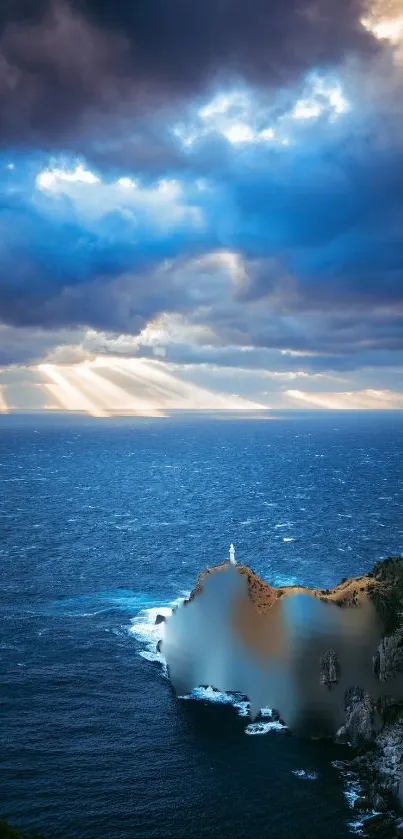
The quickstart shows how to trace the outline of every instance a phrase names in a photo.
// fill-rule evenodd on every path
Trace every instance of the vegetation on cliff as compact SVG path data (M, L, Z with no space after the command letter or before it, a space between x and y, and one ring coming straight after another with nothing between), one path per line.
M403 557L388 557L387 559L378 561L369 573L360 577L345 578L335 586L329 589L310 588L302 585L274 586L265 581L245 565L236 565L238 573L246 577L249 597L260 612L267 612L278 598L299 593L311 594L325 602L331 602L341 606L356 606L366 599L371 599L384 624L385 634L393 633L401 624L403 610ZM204 582L210 574L223 572L228 569L228 561L206 569L200 573L189 598L189 602L202 591Z

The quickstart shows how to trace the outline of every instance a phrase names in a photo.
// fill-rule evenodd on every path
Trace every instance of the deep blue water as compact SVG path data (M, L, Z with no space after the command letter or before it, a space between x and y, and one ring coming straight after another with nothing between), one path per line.
M183 418L139 420L0 418L1 526L0 725L1 745L0 814L21 829L41 832L50 839L197 839L214 835L226 839L263 839L276 836L347 837L353 814L344 795L342 781L331 761L345 757L346 749L273 732L260 736L246 736L247 721L230 705L175 699L160 663L153 661L146 643L157 607L166 605L191 588L200 569L226 558L229 543L234 540L238 558L271 582L300 582L327 587L346 575L364 572L380 557L403 552L403 426L401 413L289 415L272 421ZM312 771L314 780L294 775L294 770Z

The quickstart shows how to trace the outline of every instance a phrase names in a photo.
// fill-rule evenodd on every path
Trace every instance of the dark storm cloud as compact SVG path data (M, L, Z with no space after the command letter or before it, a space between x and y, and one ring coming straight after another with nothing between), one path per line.
M0 113L2 144L14 142L20 145L76 147L77 132L88 139L101 130L110 135L103 117L130 119L130 132L135 135L139 118L157 107L170 110L180 99L192 97L217 80L246 79L249 83L273 87L286 85L313 66L330 66L341 61L346 54L374 52L374 42L359 23L362 12L362 0L290 0L286 3L269 3L265 0L206 0L202 3L191 3L186 0L156 0L106 3L101 0L40 0L10 0L2 4L0 15ZM102 137L97 136L98 145L102 146Z
M217 339L212 359L211 351L206 355L204 348L193 348L190 358L196 354L202 360L218 363L220 356L224 364L236 364L247 367L262 364L265 350L275 349L284 351L291 350L303 353L317 353L317 356L303 358L300 362L305 369L319 370L326 369L338 371L355 369L359 365L401 364L403 349L403 302L400 306L360 305L348 309L340 292L339 299L330 306L326 300L317 301L309 306L305 301L285 304L284 300L265 305L260 302L247 305L232 303L216 306L207 321ZM241 347L253 347L254 353L242 352ZM169 357L178 352L177 348L168 347ZM186 360L183 350L182 361ZM197 322L202 321L202 313Z
M0 384L10 378L14 380L16 376L16 370L10 371L11 365L22 365L38 363L56 346L60 347L76 343L85 336L76 331L59 330L55 331L32 328L15 328L0 324Z
M148 321L162 312L184 312L192 324L210 326L217 346L244 346L311 351L340 356L334 367L341 370L344 357L364 350L386 352L403 348L403 291L400 268L402 255L400 198L402 186L399 172L392 184L385 160L381 169L386 177L374 177L371 167L339 161L335 190L334 163L319 166L321 183L308 186L316 168L311 165L302 176L304 153L293 152L292 162L280 156L271 170L266 169L267 159L260 157L261 178L247 182L244 173L233 168L231 181L195 196L190 185L183 184L183 206L192 201L204 219L200 229L186 215L166 230L147 217L147 204L138 212L124 205L109 207L103 184L85 187L95 190L93 203L102 203L102 211L93 221L92 208L81 207L70 195L43 195L32 182L18 191L9 187L0 212L0 318L7 324L51 329L82 327L137 334ZM242 273L234 278L227 263L203 255L226 247L237 254ZM175 203L162 213L168 217L179 209Z
M151 0L147 3L118 1L111 5L98 0L76 0L75 6L86 13L93 22L105 31L124 32L129 40L133 68L140 76L160 86L169 86L176 90L192 90L223 72L241 76L255 82L278 84L316 64L337 62L349 49L368 49L369 41L359 24L363 3L356 0L340 0L336 10L332 0L289 0L286 4L277 2L269 3L264 0L210 0L197 4L182 0Z
M345 347L344 352L327 353L325 349L314 352L308 350L294 351L296 354L290 354L281 348L276 348L274 343L269 342L269 347L249 346L247 350L240 346L233 345L227 346L199 346L187 343L172 343L164 347L164 361L177 365L191 365L192 369L199 367L221 369L227 372L232 369L250 372L255 371L269 371L273 379L298 371L314 375L328 373L334 375L337 381L346 381L344 375L365 369L388 368L390 374L393 368L398 368L397 376L401 378L400 368L403 368L403 348L386 351L381 349L365 350L356 345ZM157 358L154 347L140 344L137 351L142 357ZM111 343L110 353L116 355L130 355L129 346L125 353L119 352L116 343ZM108 351L104 344L98 346L98 351Z
M59 222L48 218L20 201L4 203L0 210L0 316L5 323L22 326L33 325L54 328L97 320L97 296L90 302L88 285L102 278L106 284L110 275L115 275L122 271L125 264L124 246L119 252L114 250L95 232L84 231L73 218ZM78 295L79 303L77 310L74 304ZM86 310L90 303L91 314ZM79 289L79 294L75 294L74 289Z
M56 2L27 3L18 1L3 8L0 44L0 116L2 127L2 144L14 143L18 146L24 145L49 147L57 137L62 145L68 145L68 137L78 130L84 131L86 119L95 105L101 112L109 101L111 110L119 95L119 67L115 61L115 55L124 55L124 44L119 44L113 36L107 37L86 23L84 19L73 12L68 3Z
M133 220L133 213L125 209L105 206L104 211L95 220L79 210L68 196L46 198L31 182L25 188L4 190L0 206L0 321L15 326L36 326L50 329L88 326L100 329L113 329L137 332L150 317L165 309L187 309L191 304L193 285L165 266L165 262L177 258L182 251L188 252L203 247L203 232L181 223L177 229L155 229L153 218L148 218L146 206L142 217Z

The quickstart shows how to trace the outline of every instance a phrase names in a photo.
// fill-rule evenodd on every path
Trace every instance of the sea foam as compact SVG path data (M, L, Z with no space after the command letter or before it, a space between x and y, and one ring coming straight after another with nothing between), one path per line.
M188 592L183 592L182 596L167 604L141 609L132 619L128 631L140 644L144 648L139 650L139 655L148 662L161 664L164 676L168 676L166 663L163 654L157 651L158 641L164 640L165 630L165 622L156 623L156 616L161 615L168 619L176 607L183 603L184 598L188 597ZM247 698L228 692L217 690L211 686L193 688L189 694L178 696L178 700L206 702L213 704L231 706L240 718L250 718L250 704ZM261 708L259 715L265 720L248 724L245 728L246 735L260 735L284 729L284 725L278 721L271 720L272 709L266 706Z

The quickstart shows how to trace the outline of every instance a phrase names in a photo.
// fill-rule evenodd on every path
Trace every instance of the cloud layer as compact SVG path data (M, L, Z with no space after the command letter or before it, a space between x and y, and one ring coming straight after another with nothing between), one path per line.
M282 5L209 0L195 8L182 0L142 4L83 2L3 3L0 19L0 118L2 127L0 162L0 365L74 364L99 356L158 358L160 364L173 365L185 381L192 374L195 386L239 393L261 404L311 403L321 375L337 386L340 406L376 403L379 390L385 407L399 406L403 360L403 128L403 39L398 14L391 5L298 0ZM286 375L307 377L302 390L287 387ZM244 371L254 371L256 389L251 393Z

